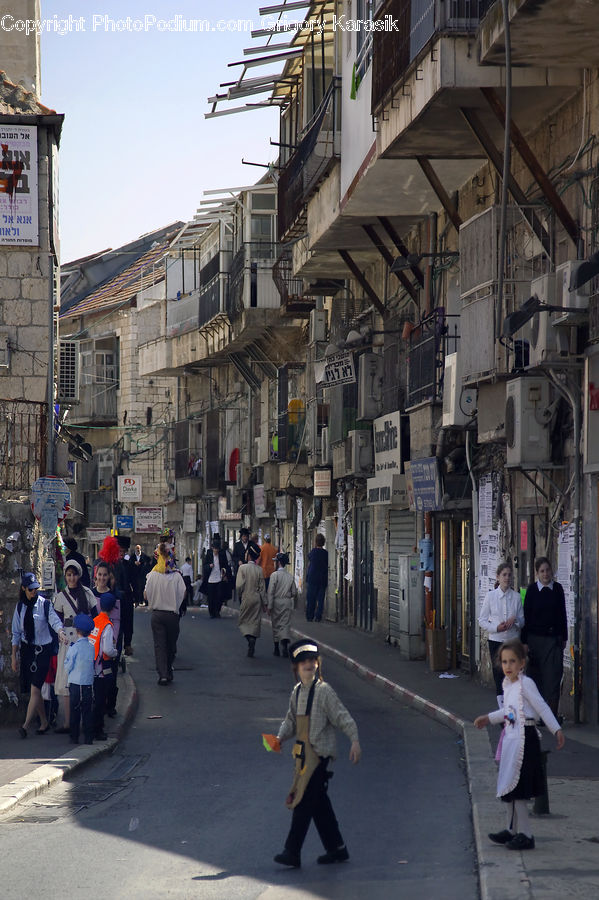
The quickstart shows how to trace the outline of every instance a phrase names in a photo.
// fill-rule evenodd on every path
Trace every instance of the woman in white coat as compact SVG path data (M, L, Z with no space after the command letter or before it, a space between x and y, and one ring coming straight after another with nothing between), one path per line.
M66 584L65 589L54 596L53 602L54 608L63 624L68 642L61 643L57 660L57 668L55 684L55 692L60 704L63 715L63 726L55 730L59 733L69 733L70 698L66 671L64 663L68 647L78 639L77 632L73 624L73 619L77 614L82 613L93 618L97 615L97 600L92 591L80 583L82 572L81 565L75 560L68 560L64 572Z
M520 632L524 624L524 619L522 601L520 595L511 586L513 575L513 570L510 562L503 562L497 567L496 576L499 585L488 593L482 605L479 620L480 627L487 632L489 651L492 664L497 697L500 706L503 695L503 674L500 667L497 663L497 655L503 643L520 637Z
M288 657L288 650L290 639L290 627L291 615L298 599L298 593L294 577L284 569L289 563L289 554L279 552L275 558L276 569L270 578L267 594L267 608L272 620L272 626L274 646L274 655Z

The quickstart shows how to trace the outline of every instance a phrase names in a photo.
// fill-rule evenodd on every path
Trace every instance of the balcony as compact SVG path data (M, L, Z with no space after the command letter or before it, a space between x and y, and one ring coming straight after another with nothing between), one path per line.
M440 402L442 398L445 355L457 351L459 342L458 325L460 316L446 315L443 307L438 307L430 315L423 319L412 333L409 340L407 406L412 407L426 401Z
M289 240L302 234L306 228L306 206L311 196L329 171L334 162L340 155L340 108L339 99L340 83L338 79L333 79L317 111L304 130L302 137L293 154L280 173L278 188L278 233L281 240Z
M196 330L224 311L227 297L227 278L225 274L217 274L207 285L195 290L187 296L177 301L168 301L167 310L167 337L173 337L187 332Z
M278 244L269 242L251 241L243 244L233 258L229 275L229 290L226 307L227 314L231 320L242 315L244 311L252 309L278 309L281 301L273 277L273 268L278 252Z
M438 0L427 2L420 0L387 0L380 8L374 20L383 21L389 14L397 24L400 31L374 31L372 98L372 115L378 115L393 93L396 85L406 74L411 65L434 36L449 32L475 34L482 13L488 4L488 0L453 0L449 3Z
M293 275L293 257L291 249L284 246L273 267L272 276L281 299L281 313L294 317L309 316L310 311L315 307L314 297L304 297L304 284L303 279Z
M510 0L509 6L512 59L514 66L573 66L593 68L597 66L597 8L595 3L577 2L567 3L562 0ZM502 65L505 60L505 41L502 5L500 0L486 1L487 12L480 26L480 47L481 63Z

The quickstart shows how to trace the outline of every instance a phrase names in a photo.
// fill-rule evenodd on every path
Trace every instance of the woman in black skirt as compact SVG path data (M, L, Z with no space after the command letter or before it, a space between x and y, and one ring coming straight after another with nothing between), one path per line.
M543 793L544 787L542 775L540 744L535 720L542 718L546 726L555 736L558 751L564 744L564 735L558 722L541 696L533 680L523 674L526 661L526 651L521 641L514 639L503 644L499 652L501 665L504 676L503 687L504 699L503 708L476 718L473 724L479 729L490 724L504 724L496 795L509 805L507 812L507 828L497 833L488 834L491 840L512 850L534 849L535 843L530 828L526 801Z
M19 600L13 616L12 627L12 668L15 673L20 672L20 687L22 693L31 692L25 722L19 729L20 738L27 738L29 727L38 716L40 725L36 734L47 734L49 727L44 702L40 691L47 676L52 654L52 639L50 627L57 633L61 641L67 642L66 634L59 618L50 601L38 596L39 583L33 573L22 574ZM20 655L20 666L16 655Z

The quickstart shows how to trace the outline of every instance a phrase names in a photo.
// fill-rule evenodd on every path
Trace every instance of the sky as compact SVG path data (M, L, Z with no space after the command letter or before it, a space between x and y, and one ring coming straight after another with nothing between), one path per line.
M236 80L242 67L229 68L227 64L243 58L243 48L264 43L263 39L251 37L250 30L263 27L259 11L260 0L179 1L169 3L158 0L122 0L118 2L42 0L41 18L47 22L41 40L42 68L42 103L65 115L60 147L60 221L62 262L120 245L177 220L191 220L200 206L203 191L252 184L267 170L242 164L242 158L255 163L269 163L276 157L277 149L269 143L278 136L278 110L264 109L208 120L203 117L210 107L206 97L224 92L219 83ZM195 19L208 20L211 32L182 30ZM271 73L273 68L259 67L249 71L249 77ZM171 30L160 30L160 19L172 24ZM268 95L247 98L256 103ZM232 101L229 106L241 105L246 101Z

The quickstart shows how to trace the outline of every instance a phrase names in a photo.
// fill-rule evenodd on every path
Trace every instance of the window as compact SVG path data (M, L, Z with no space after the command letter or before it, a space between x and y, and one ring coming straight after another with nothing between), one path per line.
M253 214L251 217L251 241L268 242L273 242L274 226L274 216L266 214Z
M356 74L357 86L367 70L372 60L372 32L362 26L356 33ZM372 21L373 17L375 4L374 0L357 0L357 19L362 22Z

